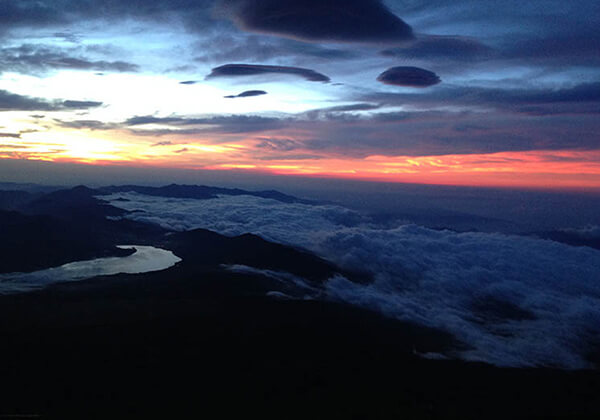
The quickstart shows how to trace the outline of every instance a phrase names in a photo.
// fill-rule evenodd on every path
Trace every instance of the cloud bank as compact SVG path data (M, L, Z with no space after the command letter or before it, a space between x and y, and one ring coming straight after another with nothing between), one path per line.
M64 100L50 100L15 94L4 90L0 90L0 110L5 111L54 111L78 109L85 109L98 107L102 105L102 102L92 101Z
M102 197L125 210L139 210L126 217L178 230L205 228L227 235L237 235L249 232L277 242L303 247L347 269L366 271L373 276L374 282L367 285L355 284L339 276L326 282L326 297L378 311L392 317L446 330L471 347L459 355L465 359L485 361L504 366L533 366L538 365L580 368L590 366L585 356L597 342L600 332L600 252L587 247L573 247L547 240L498 234L464 233L429 229L415 225L381 226L353 211L338 206L294 204L247 196L228 197L206 200L181 199L177 200L126 193ZM115 201L121 197L130 201Z

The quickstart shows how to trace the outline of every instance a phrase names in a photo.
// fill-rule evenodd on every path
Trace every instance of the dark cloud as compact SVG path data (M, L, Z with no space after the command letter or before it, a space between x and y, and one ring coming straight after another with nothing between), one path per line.
M3 71L13 71L28 74L35 74L53 69L91 70L100 71L135 72L139 70L138 66L129 62L121 61L90 60L79 56L74 56L70 54L78 54L74 51L66 51L53 47L33 45L22 45L19 47L0 49L0 69Z
M433 59L437 60L442 59L463 61L481 59L491 56L493 50L475 39L457 36L430 36L424 35L418 37L416 41L405 47L400 47L383 50L382 55L386 56L410 59Z
M179 82L179 84L186 85L192 85L198 83L198 82L193 80L189 80L187 81L183 81Z
M43 99L15 94L4 90L0 90L0 111L55 111L71 109L85 109L97 107L102 105L102 102L69 100L61 101L60 100L50 101Z
M251 97L265 95L267 94L267 92L262 90L248 90L250 91L245 91L237 95L228 95L224 97L226 98L236 98Z
M230 0L222 2L235 23L244 30L255 32L273 34L308 41L367 42L400 42L412 38L412 28L395 15L379 0L292 0L288 1L272 0Z
M178 153L178 154L187 152L190 150L187 148L184 148L174 151L174 153Z
M441 82L441 79L434 73L430 71L416 67L402 66L397 67L393 67L380 74L377 79L379 81L385 84L398 86L413 87L418 87L420 88L432 86Z
M284 74L297 76L313 82L329 82L330 78L313 70L309 69L294 67L266 65L240 64L227 64L219 67L213 68L211 73L205 78L229 77L252 76L270 74Z
M152 143L152 147L165 146L169 146L174 144L170 141L161 141L153 144Z

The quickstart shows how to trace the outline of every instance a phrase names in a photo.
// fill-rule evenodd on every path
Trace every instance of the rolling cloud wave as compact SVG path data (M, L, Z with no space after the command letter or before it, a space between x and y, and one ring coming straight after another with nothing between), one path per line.
M591 366L586 358L599 343L595 341L600 334L600 252L586 247L573 247L551 241L533 238L484 233L459 233L443 230L432 230L412 224L399 225L391 228L378 225L354 211L331 205L288 204L250 196L232 197L226 196L208 200L180 199L176 200L121 192L104 198L114 205L129 210L143 210L127 216L133 219L157 224L176 230L207 228L229 236L250 232L271 240L305 248L345 268L366 270L374 277L371 285L355 284L341 277L330 279L325 286L327 297L381 312L391 317L447 330L471 347L461 352L460 357L505 366L556 366L566 368L583 368ZM131 201L115 201L119 196Z

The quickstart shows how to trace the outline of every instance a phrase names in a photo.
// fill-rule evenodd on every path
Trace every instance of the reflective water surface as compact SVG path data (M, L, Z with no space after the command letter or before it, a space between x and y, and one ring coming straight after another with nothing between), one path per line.
M120 245L119 248L126 249L134 248L137 252L125 257L113 257L101 258L70 263L60 266L28 273L16 273L0 274L0 294L6 294L23 292L40 288L53 283L68 281L76 281L103 275L110 275L122 273L131 274L156 271L167 269L182 260L170 251L150 246L132 245Z

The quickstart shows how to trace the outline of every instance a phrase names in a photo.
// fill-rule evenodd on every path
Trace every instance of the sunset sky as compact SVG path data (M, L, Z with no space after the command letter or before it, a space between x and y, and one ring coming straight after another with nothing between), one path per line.
M37 160L90 164L266 173L416 183L545 188L600 188L600 2L587 0L426 1L422 0L183 0L161 1L133 0L0 0L0 166L4 160Z

